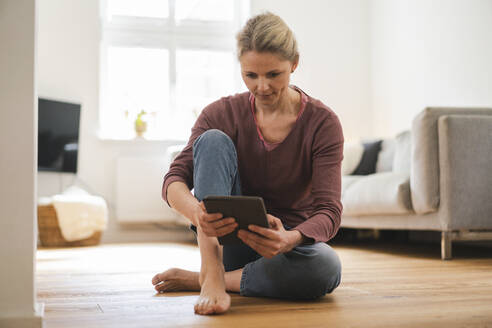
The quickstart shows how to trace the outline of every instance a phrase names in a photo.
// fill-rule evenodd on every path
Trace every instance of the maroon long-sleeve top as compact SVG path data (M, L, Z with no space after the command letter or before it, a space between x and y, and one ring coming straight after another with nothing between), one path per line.
M301 91L301 110L291 131L282 142L272 145L265 142L257 125L254 114L254 97L248 92L222 98L209 105L202 111L193 128L188 144L172 163L163 183L162 196L167 202L167 188L172 182L183 181L191 191L193 187L193 166L192 145L196 138L208 129L219 129L228 135L233 141L237 150L239 171L243 195L263 197L268 213L277 217L286 224L311 239L310 242L326 242L336 235L340 224L342 210L341 195L341 163L343 156L343 134L341 125L336 114L324 104Z

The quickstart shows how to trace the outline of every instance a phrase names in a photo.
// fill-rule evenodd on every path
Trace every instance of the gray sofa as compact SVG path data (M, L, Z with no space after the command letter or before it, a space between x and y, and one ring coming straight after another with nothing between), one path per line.
M411 132L403 133L393 140L383 140L380 158L393 158L392 167L380 165L376 173L362 176L342 176L342 202L344 206L341 226L347 228L422 230L441 231L441 259L448 259L452 257L451 247L454 240L492 240L492 108L427 108L413 119Z

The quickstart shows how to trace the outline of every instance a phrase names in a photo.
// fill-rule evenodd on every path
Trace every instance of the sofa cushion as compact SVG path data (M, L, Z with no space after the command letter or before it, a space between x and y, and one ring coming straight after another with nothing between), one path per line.
M354 183L359 180L364 178L366 176L358 176L348 175L346 176L342 176L342 197L347 189Z
M344 208L343 213L349 215L357 215L361 216L365 215L386 214L402 214L413 213L410 196L409 173L385 172L361 177L354 180L347 180L347 176L342 178L342 201ZM346 189L343 190L344 183Z
M355 175L367 175L375 173L378 156L381 146L382 140L376 140L378 141L365 142L363 143L364 151L361 159L358 166L352 174Z
M352 174L359 164L362 158L364 150L362 143L358 142L346 142L344 145L342 165L342 175L348 175Z

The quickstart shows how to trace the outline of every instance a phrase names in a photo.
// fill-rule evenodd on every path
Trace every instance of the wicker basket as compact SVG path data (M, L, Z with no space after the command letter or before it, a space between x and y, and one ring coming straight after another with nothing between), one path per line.
M92 246L97 245L100 243L102 232L98 231L88 238L80 240L69 242L64 239L59 226L55 209L52 204L41 204L37 206L38 218L38 228L41 245L44 247L63 247L86 246Z

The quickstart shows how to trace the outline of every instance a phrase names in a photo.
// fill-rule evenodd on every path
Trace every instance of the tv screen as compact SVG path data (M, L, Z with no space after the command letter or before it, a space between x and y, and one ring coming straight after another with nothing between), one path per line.
M66 172L77 173L77 168L78 142L79 136L80 104L71 103L39 98L38 101L38 171Z

